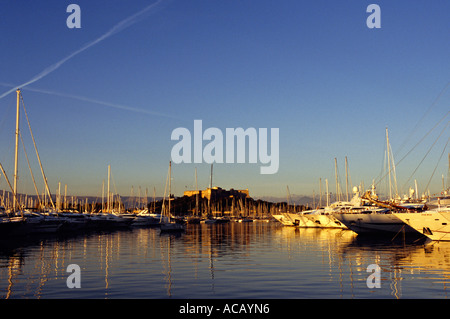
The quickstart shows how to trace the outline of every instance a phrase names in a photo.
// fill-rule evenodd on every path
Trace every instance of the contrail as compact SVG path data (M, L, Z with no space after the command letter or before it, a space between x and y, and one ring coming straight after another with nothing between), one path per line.
M52 95L64 97L78 100L91 103L102 105L118 109L140 113L151 115L159 116L174 119L181 119L174 116L163 113L157 112L129 106L113 103L98 100L87 97L57 92L49 90L28 87L24 90ZM14 87L12 84L0 82L0 85L10 87Z
M86 44L79 49L69 55L61 60L52 65L48 67L28 81L0 95L0 99L4 97L10 93L15 91L18 87L22 88L39 80L57 69L66 62L75 56L93 46L115 34L129 27L137 22L145 16L145 14L160 4L164 0L158 0L157 2L148 6L140 11L118 23L114 26L108 31L98 38Z

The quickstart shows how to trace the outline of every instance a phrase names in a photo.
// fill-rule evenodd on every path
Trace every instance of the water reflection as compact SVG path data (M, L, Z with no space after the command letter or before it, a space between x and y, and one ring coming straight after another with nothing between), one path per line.
M89 233L66 237L29 238L20 240L1 240L0 245L0 297L5 299L12 298L387 298L446 298L450 275L450 243L363 238L348 230L332 229L302 229L264 222L232 223L221 225L189 225L182 235L161 234L158 229L145 228L122 231ZM81 267L82 289L70 289L66 287L67 265L77 263ZM382 289L369 289L366 284L367 268L371 263L381 266Z
M406 297L421 298L447 297L446 289L448 282L450 267L449 259L450 253L450 243L440 242L441 243L430 242L425 239L416 240L403 240L393 241L389 239L375 238L377 239L356 237L352 242L347 245L343 246L340 252L345 259L354 261L354 266L356 271L361 272L369 264L374 263L380 266L382 271L382 281L389 286L391 297L398 298L404 297L404 292Z

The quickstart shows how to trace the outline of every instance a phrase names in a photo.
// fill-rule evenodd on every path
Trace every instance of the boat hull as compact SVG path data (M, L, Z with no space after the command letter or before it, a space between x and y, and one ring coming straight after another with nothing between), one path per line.
M391 213L373 213L334 213L335 218L341 222L349 229L358 234L384 235L385 234L393 235L403 232L406 234L416 234L417 232L411 227L407 225L400 219Z
M401 219L408 225L413 228L419 233L424 235L430 239L434 241L450 241L450 210L447 209L446 211L428 211L420 213L396 213L397 218Z
M288 218L292 221L293 225L304 228L333 228L346 229L346 226L343 224L332 215L330 214L301 213L287 213Z
M294 226L294 222L288 217L287 218L286 214L276 214L272 215L272 217L283 225L286 226Z

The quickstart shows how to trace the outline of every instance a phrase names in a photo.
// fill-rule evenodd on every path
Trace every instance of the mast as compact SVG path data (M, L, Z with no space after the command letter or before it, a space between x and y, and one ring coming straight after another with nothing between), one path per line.
M335 171L336 187L336 201L340 201L340 193L338 180L337 169L337 160L335 157L334 161L335 159Z
M211 164L210 182L210 194L208 204L208 215L211 215L211 203L213 190L212 187L213 183L212 185L213 173L213 164Z
M146 186L145 199L145 207L143 208L148 208L148 189Z
M168 203L169 207L168 210L169 220L170 222L171 214L171 160L169 163L169 205Z
M57 203L56 208L58 211L61 210L61 192L60 188L61 184L62 183L58 182L58 188Z
M13 198L13 211L17 211L16 210L18 203L16 197L17 192L18 170L18 151L19 131L19 127L20 105L20 96L21 92L20 89L17 89L16 92L17 93L16 118L15 140L15 158L14 175L13 188L13 192L15 195Z
M108 166L108 176L107 193L107 210L108 214L110 211L110 207L111 209L110 204L111 204L110 201L110 172L111 168L109 164Z
M319 179L319 191L320 195L319 200L319 206L322 207L322 182L320 177Z
M198 204L199 202L199 193L198 189L197 174L197 168L195 168L195 175L196 191L196 203L195 216L198 216L199 214L198 210L199 208Z
M346 200L348 203L349 199L349 192L348 175L348 164L347 157L346 155L345 160L346 177Z
M155 195L156 191L155 187L154 186L153 195L153 213L157 212L156 211Z
M142 204L141 195L141 186L140 185L138 189L139 199L139 203L138 208L140 211L141 207L141 202Z
M415 180L415 199L418 200L418 191L417 180Z
M391 173L390 156L390 147L389 142L388 129L386 126L386 136L387 150L388 164L389 182L389 192L390 198L392 201L392 190Z
M103 179L102 186L102 213L104 213L104 181Z

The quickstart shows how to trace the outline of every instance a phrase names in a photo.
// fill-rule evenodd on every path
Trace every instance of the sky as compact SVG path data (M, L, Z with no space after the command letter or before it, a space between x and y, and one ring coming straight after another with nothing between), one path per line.
M19 86L51 191L55 194L59 183L67 186L69 194L80 196L101 196L109 164L112 172L111 190L125 196L148 189L149 195L163 196L174 141L170 136L176 128L185 128L194 134L194 120L202 120L203 129L217 128L225 134L226 128L279 128L279 170L274 174L260 174L261 163L214 163L213 168L213 185L225 188L248 189L252 197L276 196L285 197L287 192L311 196L319 194L320 180L324 192L326 179L332 193L336 188L335 158L341 189L345 188L345 160L347 156L350 184L368 187L374 180L380 189L388 180L384 175L387 127L395 163L398 188L403 193L417 181L419 192L439 193L442 189L442 176L447 184L450 95L450 2L446 0L383 1L379 0L317 1L159 0L60 1L3 0L0 6L0 160L11 182L13 178L16 90ZM180 197L186 189L195 189L195 168L199 189L209 187L211 167L210 163L181 163L172 165L172 192ZM20 123L25 146L38 187L43 191L43 184L23 110ZM19 157L19 192L35 193L22 145ZM67 7L73 3L80 7L80 28L69 28ZM374 2L379 6L380 28L369 28L367 7ZM9 189L2 175L0 189Z

